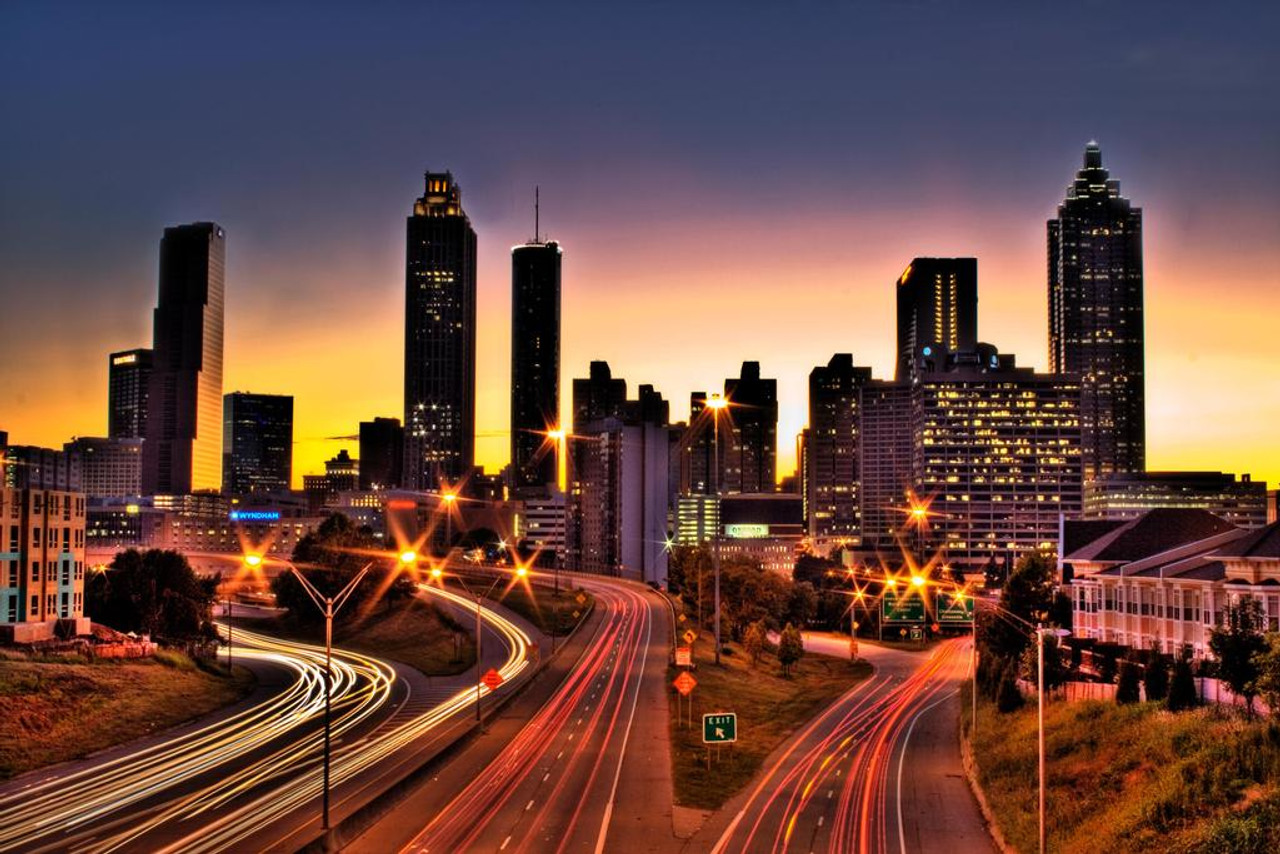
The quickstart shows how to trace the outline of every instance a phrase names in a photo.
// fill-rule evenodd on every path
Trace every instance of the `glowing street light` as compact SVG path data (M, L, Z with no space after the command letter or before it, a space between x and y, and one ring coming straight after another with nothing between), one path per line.
M913 575L911 579L911 583L918 588L924 587L927 582L925 577L921 575Z
M406 565L413 565L417 560L418 556L415 550L405 550L400 553L398 557L401 564Z

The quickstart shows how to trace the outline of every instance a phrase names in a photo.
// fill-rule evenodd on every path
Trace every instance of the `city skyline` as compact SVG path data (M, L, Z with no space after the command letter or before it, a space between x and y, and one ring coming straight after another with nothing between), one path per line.
M596 359L608 360L617 375L654 384L683 419L689 391L715 386L747 359L779 381L778 471L794 468L794 436L804 424L808 372L841 351L887 378L893 369L893 283L910 257L978 257L983 321L978 336L1040 370L1048 367L1043 229L1076 171L1084 142L1097 137L1109 166L1145 211L1148 467L1155 469L1223 469L1280 481L1280 457L1266 427L1280 411L1278 382L1265 344L1268 318L1280 309L1277 185L1275 116L1249 99L1272 57L1239 58L1225 48L1246 24L1209 18L1190 41L1200 62L1227 69L1187 90L1187 71L1162 70L1159 59L1173 49L1158 24L1118 15L1115 28L1144 49L1118 55L1079 81L1084 90L1120 67L1133 76L1058 116L1046 106L987 130L966 126L950 140L920 137L917 122L864 87L829 109L800 100L787 116L835 131L855 101L884 123L874 135L840 134L840 143L801 141L767 128L720 166L711 155L726 128L757 127L761 110L790 104L774 86L759 91L760 105L731 104L717 134L681 150L672 134L691 122L686 113L716 94L699 87L668 106L639 101L655 135L632 142L621 139L632 126L615 112L588 129L590 142L617 142L614 152L587 155L541 124L528 146L466 148L462 127L423 137L416 119L400 134L376 105L385 138L360 137L348 162L329 146L293 165L292 135L282 130L257 146L251 170L280 170L269 193L238 181L219 187L217 164L166 190L156 189L149 169L171 178L188 160L141 161L108 138L85 165L119 154L96 188L130 182L143 203L87 241L75 260L52 253L43 222L72 196L57 181L38 197L27 176L16 176L3 208L5 269L0 286L26 321L0 344L0 397L12 441L57 446L74 435L105 435L106 353L147 345L147 309L155 294L154 240L164 226L203 219L218 221L229 232L225 387L296 396L295 481L353 442L327 442L375 416L400 416L404 206L427 168L450 169L467 190L467 209L478 235L477 458L492 472L508 457L509 249L530 238L529 191L542 184L544 231L566 248L561 388ZM824 53L805 64L820 95L884 53L856 61ZM733 24L725 61L737 74L770 20L764 12ZM549 72L579 108L599 93L584 84L568 86L576 63L601 58L572 52ZM284 222L323 185L352 203ZM786 185L777 216L760 217L756 197L765 179ZM992 84L996 70L980 65L958 70L957 88ZM883 12L868 25L880 35L910 26L910 12ZM1060 44L1041 17L1016 52ZM30 74L54 59L16 47L7 62ZM947 89L913 102L913 109L948 116ZM1041 71L1026 86L995 88L1015 106L1028 104ZM27 332L55 322L67 330L55 348ZM608 68L656 70L625 49ZM756 246L804 246L803 254L759 258ZM92 309L68 318L60 310L66 298L84 299ZM1210 102L1220 119L1211 135L1196 125ZM38 115L24 94L7 93L19 115ZM29 160L22 136L4 143L16 159ZM1205 194L1199 178L1211 162L1217 194ZM62 79L60 91L84 99L82 83ZM899 95L919 96L926 81L908 79ZM228 87L245 87L243 66L232 66ZM1252 306L1246 313L1219 299L1224 291ZM351 98L336 98L335 115L352 115ZM284 85L275 71L262 78L268 91ZM981 98L961 92L963 105L982 110ZM630 82L617 89L635 102L640 89ZM202 47L191 62L198 69L211 60ZM72 25L67 48L84 47ZM70 386L79 394L60 402L58 389ZM694 35L709 22L687 21ZM335 378L349 391L332 395Z

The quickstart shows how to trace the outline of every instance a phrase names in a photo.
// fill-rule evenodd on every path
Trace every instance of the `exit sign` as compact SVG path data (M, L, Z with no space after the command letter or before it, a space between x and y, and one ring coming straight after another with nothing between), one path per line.
M736 713L715 713L703 715L703 742L709 744L715 744L736 742Z

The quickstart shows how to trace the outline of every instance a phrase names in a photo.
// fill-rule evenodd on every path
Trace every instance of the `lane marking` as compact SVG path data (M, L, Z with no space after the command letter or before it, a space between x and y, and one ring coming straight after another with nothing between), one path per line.
M901 795L903 764L910 737L919 718L936 706L958 694L958 688L940 698L922 709L914 716L904 736L898 764L896 792L897 808L897 817L900 854L906 854L906 848Z

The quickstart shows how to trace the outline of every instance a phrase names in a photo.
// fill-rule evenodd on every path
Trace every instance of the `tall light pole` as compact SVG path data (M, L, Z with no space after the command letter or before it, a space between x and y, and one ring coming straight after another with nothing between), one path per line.
M1039 853L1046 854L1046 844L1045 801L1046 796L1044 716L1044 652L1043 641L1046 634L1056 639L1068 636L1070 632L1066 630L1053 628L1046 629L1038 623L1035 631L1037 642L1038 701L1038 777Z
M332 653L332 626L334 616L346 602L356 587L373 565L373 561L367 562L335 596L325 596L310 582L292 562L282 561L325 617L325 702L323 748L322 829L327 833L330 829L331 725ZM245 555L244 562L251 570L255 570L262 565L263 559L260 554ZM404 554L400 558L404 563Z
M707 407L711 410L713 418L713 451L711 460L713 489L716 500L716 517L712 535L712 546L714 585L714 625L715 663L720 666L722 645L721 640L720 545L721 521L721 503L719 465L719 413L728 406L728 400L720 394L712 394L707 402Z

